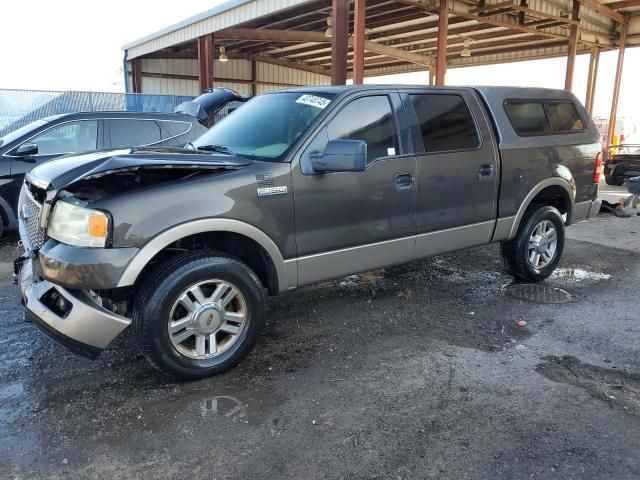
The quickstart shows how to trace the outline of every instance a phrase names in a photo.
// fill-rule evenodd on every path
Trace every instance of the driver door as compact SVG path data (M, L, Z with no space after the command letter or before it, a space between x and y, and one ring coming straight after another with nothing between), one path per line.
M293 165L293 183L295 195L295 218L297 251L298 286L361 271L409 261L413 258L416 228L416 158L410 153L406 121L397 93L369 92L351 97L340 105L335 113L329 117L300 155L298 163ZM367 144L367 166L363 172L336 172L320 174L314 172L310 165L310 156L322 152L329 140L350 139L364 140Z

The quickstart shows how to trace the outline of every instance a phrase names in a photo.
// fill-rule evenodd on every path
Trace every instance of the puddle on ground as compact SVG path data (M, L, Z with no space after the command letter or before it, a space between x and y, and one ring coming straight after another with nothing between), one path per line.
M577 386L586 390L594 397L621 407L631 412L640 413L640 374L615 368L605 368L585 363L572 356L548 356L543 358L544 362L537 365L535 371L553 381Z

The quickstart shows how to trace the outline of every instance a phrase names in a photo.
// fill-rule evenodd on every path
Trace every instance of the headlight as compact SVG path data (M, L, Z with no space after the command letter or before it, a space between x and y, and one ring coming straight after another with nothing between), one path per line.
M109 228L109 220L106 214L100 211L91 209L64 201L57 201L48 222L47 234L52 238L63 243L70 245L84 247L104 247L107 241Z

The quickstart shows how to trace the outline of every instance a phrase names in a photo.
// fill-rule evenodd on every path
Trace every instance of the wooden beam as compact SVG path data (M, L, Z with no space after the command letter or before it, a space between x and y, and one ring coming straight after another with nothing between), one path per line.
M493 10L500 9L507 7L511 7L514 5L512 0L508 0L510 1L505 1L497 3L487 4L482 5L478 7L470 9L469 12L472 13L476 13L485 12Z
M142 93L142 75L141 62L141 58L133 58L130 62L132 75L131 77L132 79L132 89L133 93Z
M628 28L628 22L625 16L625 21L620 24L620 45L618 51L618 56L615 76L613 96L609 120L608 134L607 141L609 145L611 145L614 137L616 121L621 81L626 45L626 40Z
M229 52L227 54L230 59L240 59L253 60L260 62L286 67L323 75L330 75L330 70L321 67L309 65L305 63L300 63L291 61L281 58L272 57L264 55L257 55Z
M208 34L198 38L198 53L199 75L199 84L200 92L210 88L213 88L214 68L214 41L213 34Z
M608 3L605 5L608 7L615 10L634 7L640 6L640 0L621 0L623 1L619 1Z
M444 85L445 81L446 67L447 43L448 16L449 10L449 0L440 0L437 47L436 58L436 71L435 76L436 85Z
M577 0L586 7L590 8L595 11L614 20L620 24L625 23L625 19L624 15L614 10L608 6L603 4L598 0Z
M349 42L348 41L349 9L349 0L332 0L332 35L331 39L332 51L331 80L331 85L342 85L346 84L347 76L347 59Z
M323 32L318 32L287 30L255 29L232 28L220 31L216 34L216 38L221 39L227 39L232 38L239 39L255 39L271 41L322 43L328 43L332 40L325 36ZM399 59L427 66L431 64L431 58L416 54L397 48L392 47L381 43L365 40L364 45L365 50L390 56ZM347 43L352 44L353 39L349 38Z
M596 48L592 48L590 56L590 60L588 72L588 76L586 93L585 100L585 106L589 114L593 114L593 109L595 94L599 61L600 50Z
M364 47L365 35L365 22L366 0L355 0L354 5L354 23L353 46L353 56L354 60L353 73L353 84L362 84L364 76L364 55L365 51Z
M564 39L568 41L568 36L561 34L538 30L520 25L517 23L512 23L495 18L485 17L466 12L453 10L449 13L455 17L471 20L475 20L481 23L493 25L499 27L503 27L524 32L536 34L542 34L550 38ZM433 10L417 0L395 0L399 3L413 5L426 11L431 13ZM596 43L580 39L579 40L580 43L594 47L598 46ZM585 1L597 1L595 0L579 0L583 5Z
M579 28L578 30L581 3L577 0L573 0L572 7L572 21L577 22L570 25L570 32L568 50L565 80L565 90L572 91L576 55L578 42Z

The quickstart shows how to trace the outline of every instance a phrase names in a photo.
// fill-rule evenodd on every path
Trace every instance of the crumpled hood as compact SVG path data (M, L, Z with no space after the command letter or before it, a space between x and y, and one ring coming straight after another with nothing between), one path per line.
M201 151L178 148L134 148L106 151L63 157L50 161L36 167L28 175L42 183L48 184L48 189L58 190L86 178L115 171L138 169L165 168L180 168L208 170L225 169L237 169L252 163L252 160L236 156L212 153L205 153Z

